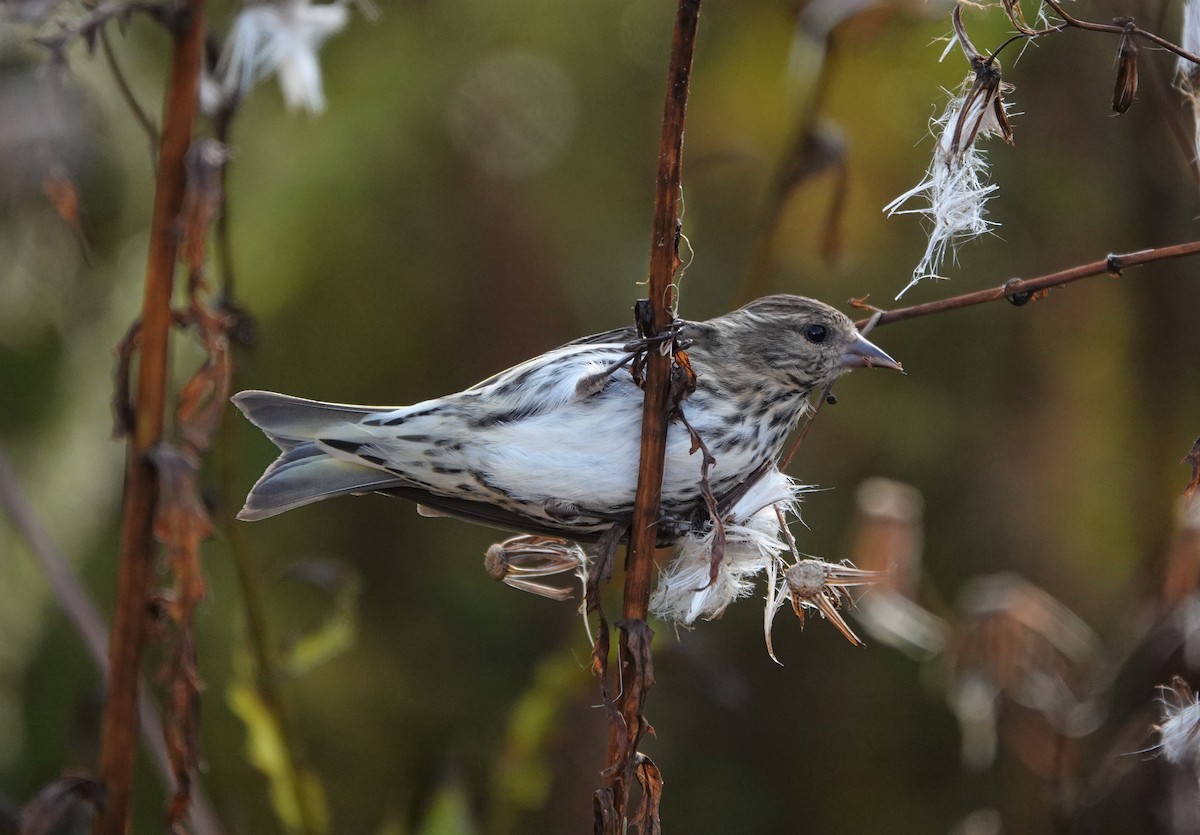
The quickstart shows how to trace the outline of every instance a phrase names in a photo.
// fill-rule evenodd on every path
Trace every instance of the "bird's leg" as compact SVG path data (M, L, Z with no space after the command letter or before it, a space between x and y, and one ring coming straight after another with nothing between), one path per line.
M657 526L659 547L666 547L678 539L698 529L697 521L690 515L670 513L663 513L660 517Z

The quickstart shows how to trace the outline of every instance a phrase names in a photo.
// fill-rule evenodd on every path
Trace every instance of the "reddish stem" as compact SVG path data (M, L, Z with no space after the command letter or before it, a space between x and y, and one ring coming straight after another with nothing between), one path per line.
M1104 259L1026 280L1013 280L999 286L922 304L881 312L875 327L1002 299L1027 299L1031 294L1057 287L1082 279L1099 275L1119 275L1124 268L1164 260L1200 254L1200 241L1142 250L1131 253L1109 255ZM855 322L860 329L869 322L869 318Z
M604 786L611 791L616 820L596 821L602 830L623 831L639 742L647 726L643 714L646 695L653 681L650 653L651 632L645 622L648 609L665 458L671 366L671 353L651 349L646 363L640 465L626 569L618 662L620 681L617 708L624 722L610 724ZM678 202L681 185L683 130L701 0L679 0L665 101L657 172L648 293L653 312L653 328L660 333L674 318L672 288L678 263Z
M204 0L188 0L173 30L173 57L166 94L139 335L139 365L134 428L128 446L117 598L109 650L109 689L104 714L99 771L106 793L106 802L94 822L93 835L123 835L127 827L132 794L133 768L136 746L139 670L147 623L147 610L156 552L152 530L158 487L156 473L147 455L162 438L167 391L169 333L172 325L171 299L178 246L177 219L181 209L186 182L185 159L198 109L198 89L204 37Z

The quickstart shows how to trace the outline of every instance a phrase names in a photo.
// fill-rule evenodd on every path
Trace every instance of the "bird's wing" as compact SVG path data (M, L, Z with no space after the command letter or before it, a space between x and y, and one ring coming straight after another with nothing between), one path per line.
M580 345L609 343L619 345L624 345L636 339L638 334L633 326L628 326L597 334L581 337L564 344L561 348Z
M441 496L418 487L398 486L375 492L402 498L416 503L421 507L433 509L439 514L475 523L520 533L565 537L579 542L595 542L611 524L627 521L614 516L596 516L597 521L594 526L579 525L557 526L548 520L539 520L483 502L455 497Z
M485 379L455 397L468 399L476 395L483 395L491 408L504 420L552 410L564 404L594 395L613 379L622 379L630 382L628 371L620 365L630 357L620 342L591 342L577 341L560 347Z

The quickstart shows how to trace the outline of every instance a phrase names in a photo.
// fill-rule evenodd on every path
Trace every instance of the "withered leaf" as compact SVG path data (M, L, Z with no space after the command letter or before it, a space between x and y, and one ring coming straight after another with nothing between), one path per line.
M196 141L188 152L186 163L187 179L183 202L179 220L183 259L193 274L202 272L206 256L208 229L219 213L222 205L223 195L221 184L221 172L230 157L229 149L222 143L210 137Z
M641 799L631 822L644 835L661 835L660 809L663 789L663 781L661 772L657 765L646 755L639 753L636 760L635 772L641 791Z
M132 402L131 371L132 358L138 346L141 322L139 318L133 322L125 335L115 348L117 360L114 375L114 393L112 402L114 438L122 438L132 433L135 420L134 409Z
M191 781L199 760L198 721L200 679L197 665L193 614L207 592L200 564L200 545L214 530L198 489L198 462L192 453L162 442L150 454L159 476L159 497L155 515L154 535L165 547L167 565L171 573L172 587L165 599L164 612L169 620L173 641L166 661L158 676L167 693L163 720L165 737L175 784L168 808L168 826L172 832L179 831L190 805Z

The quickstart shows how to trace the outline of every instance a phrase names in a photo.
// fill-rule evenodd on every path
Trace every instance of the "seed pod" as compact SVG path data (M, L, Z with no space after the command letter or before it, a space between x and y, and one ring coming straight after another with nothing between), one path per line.
M1119 45L1117 59L1117 74L1112 103L1113 111L1119 114L1126 112L1132 104L1137 92L1138 84L1138 60L1139 48L1133 37L1127 31L1122 37Z

